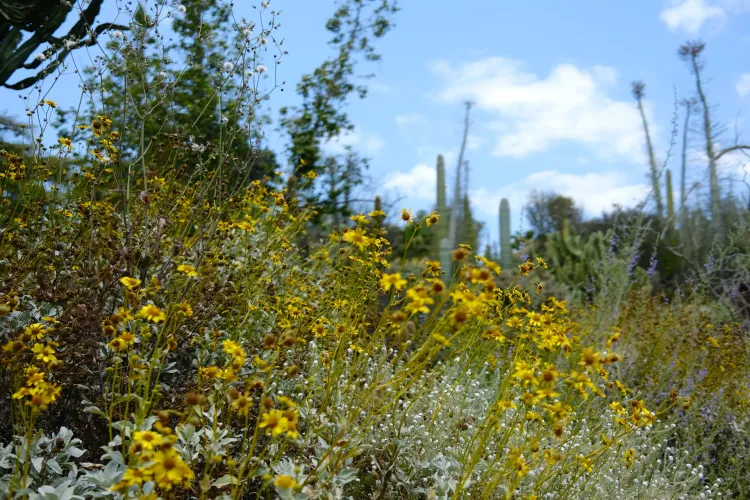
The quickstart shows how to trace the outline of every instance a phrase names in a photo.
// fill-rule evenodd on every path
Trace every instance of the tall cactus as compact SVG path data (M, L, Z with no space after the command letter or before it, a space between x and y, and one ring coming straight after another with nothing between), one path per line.
M473 218L471 210L470 201L468 195L464 193L463 204L463 208L462 212L463 216L462 233L460 236L461 242L470 245L473 251L478 253L478 238L477 223Z
M672 178L670 169L666 169L666 179L667 211L667 215L668 225L671 230L674 226L674 202L672 186Z
M446 190L445 169L444 159L442 155L437 155L437 193L436 197L437 203L437 207L436 207L438 214L442 217L446 216L447 210Z
M382 212L382 201L380 197L381 196L376 196L374 202L374 210L377 212ZM382 215L378 215L374 217L373 218L375 222L375 227L380 227L384 218Z
M507 199L503 198L500 203L499 210L500 233L501 261L502 268L510 269L512 265L511 245L510 240L511 233L510 228L510 207Z

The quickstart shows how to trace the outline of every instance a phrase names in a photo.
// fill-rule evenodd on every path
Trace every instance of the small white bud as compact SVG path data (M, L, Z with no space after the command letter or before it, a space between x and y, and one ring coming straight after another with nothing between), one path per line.
M265 1L261 2L261 7L265 9L266 8L268 8L270 2L268 1Z
M256 71L261 74L266 72L267 70L267 68L263 65L259 65L256 67Z
M260 44L262 45L266 45L267 43L267 39L265 37L261 37L260 40Z
M223 64L223 68L225 72L230 72L233 70L234 66L234 64L233 63L229 61L225 61Z
M42 61L46 60L46 56L42 53L38 53L33 57L38 61Z
M186 7L183 5L179 5L178 4L177 9L179 12L184 14L186 11Z
M123 36L123 34L120 30L113 32L112 37L115 39L121 39Z
M77 44L76 43L74 40L66 40L65 43L65 47L67 50L71 50L75 48Z

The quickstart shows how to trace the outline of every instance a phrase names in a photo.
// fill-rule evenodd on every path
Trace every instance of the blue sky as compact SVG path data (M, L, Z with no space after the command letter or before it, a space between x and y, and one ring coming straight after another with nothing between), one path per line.
M666 158L676 98L691 97L695 86L687 69L675 54L679 44L698 37L707 42L705 77L716 120L728 128L721 138L723 145L733 144L735 130L750 143L750 57L750 0L631 0L627 2L477 0L461 2L442 0L403 0L394 30L376 45L384 59L361 71L376 73L367 100L353 100L347 110L357 129L328 147L333 153L348 143L371 159L370 180L363 193L381 195L396 208L430 209L435 201L435 156L442 152L448 161L450 179L454 174L466 98L474 101L467 158L471 166L470 193L476 217L488 223L484 241L497 241L499 199L510 198L514 231L526 227L520 211L531 189L552 190L574 197L592 217L616 203L632 206L648 194L642 128L630 91L631 80L646 81L647 111L660 160ZM334 7L333 1L271 0L270 9L282 10L280 35L289 54L278 68L280 79L287 81L286 91L272 95L271 108L295 103L294 84L330 54L324 24ZM689 181L705 184L705 169L697 133L693 135ZM65 106L77 102L76 77L63 77L51 96ZM741 178L744 163L742 155L727 156L722 166L723 176ZM16 113L22 109L14 91L0 90L0 108ZM252 19L258 15L244 2L237 2L239 14ZM283 138L269 128L269 142L275 149L283 148ZM680 168L675 156L668 165L676 175ZM703 203L701 187L692 201Z

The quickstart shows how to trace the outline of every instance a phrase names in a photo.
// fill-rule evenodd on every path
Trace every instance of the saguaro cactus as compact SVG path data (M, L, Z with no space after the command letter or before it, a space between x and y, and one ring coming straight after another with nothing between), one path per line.
M501 264L503 268L510 269L512 265L512 259L510 239L511 232L510 229L510 207L507 199L503 198L500 203L499 210L500 233L501 259Z
M473 251L478 253L477 242L478 237L477 224L472 215L469 197L465 193L463 200L463 224L461 238L461 242L470 245Z

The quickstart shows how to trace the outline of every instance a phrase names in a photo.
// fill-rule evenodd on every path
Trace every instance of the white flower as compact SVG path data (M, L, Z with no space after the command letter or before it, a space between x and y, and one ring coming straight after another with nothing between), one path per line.
M186 8L185 6L180 4L180 5L177 6L177 9L179 12L184 14L186 12Z
M269 1L264 1L262 2L261 3L261 7L264 8L268 8L269 4Z
M248 69L246 72L246 76L248 77L252 77L254 73L255 72L251 69Z
M223 68L225 72L230 72L233 70L234 66L234 64L233 63L229 61L225 61L223 64Z
M251 28L247 27L245 28L243 28L242 32L244 36L249 38L250 37L253 35L253 31Z
M260 40L260 44L262 45L266 45L267 43L267 39L265 37L261 37Z
M46 56L42 53L38 53L33 57L38 61L42 61L46 60Z
M75 48L77 44L76 43L74 40L66 40L65 43L65 47L67 50L71 50Z
M123 37L123 33L122 32L118 30L118 31L113 32L112 37L115 39L120 39Z
M261 74L266 72L267 70L267 68L263 65L259 65L256 67L256 71Z

